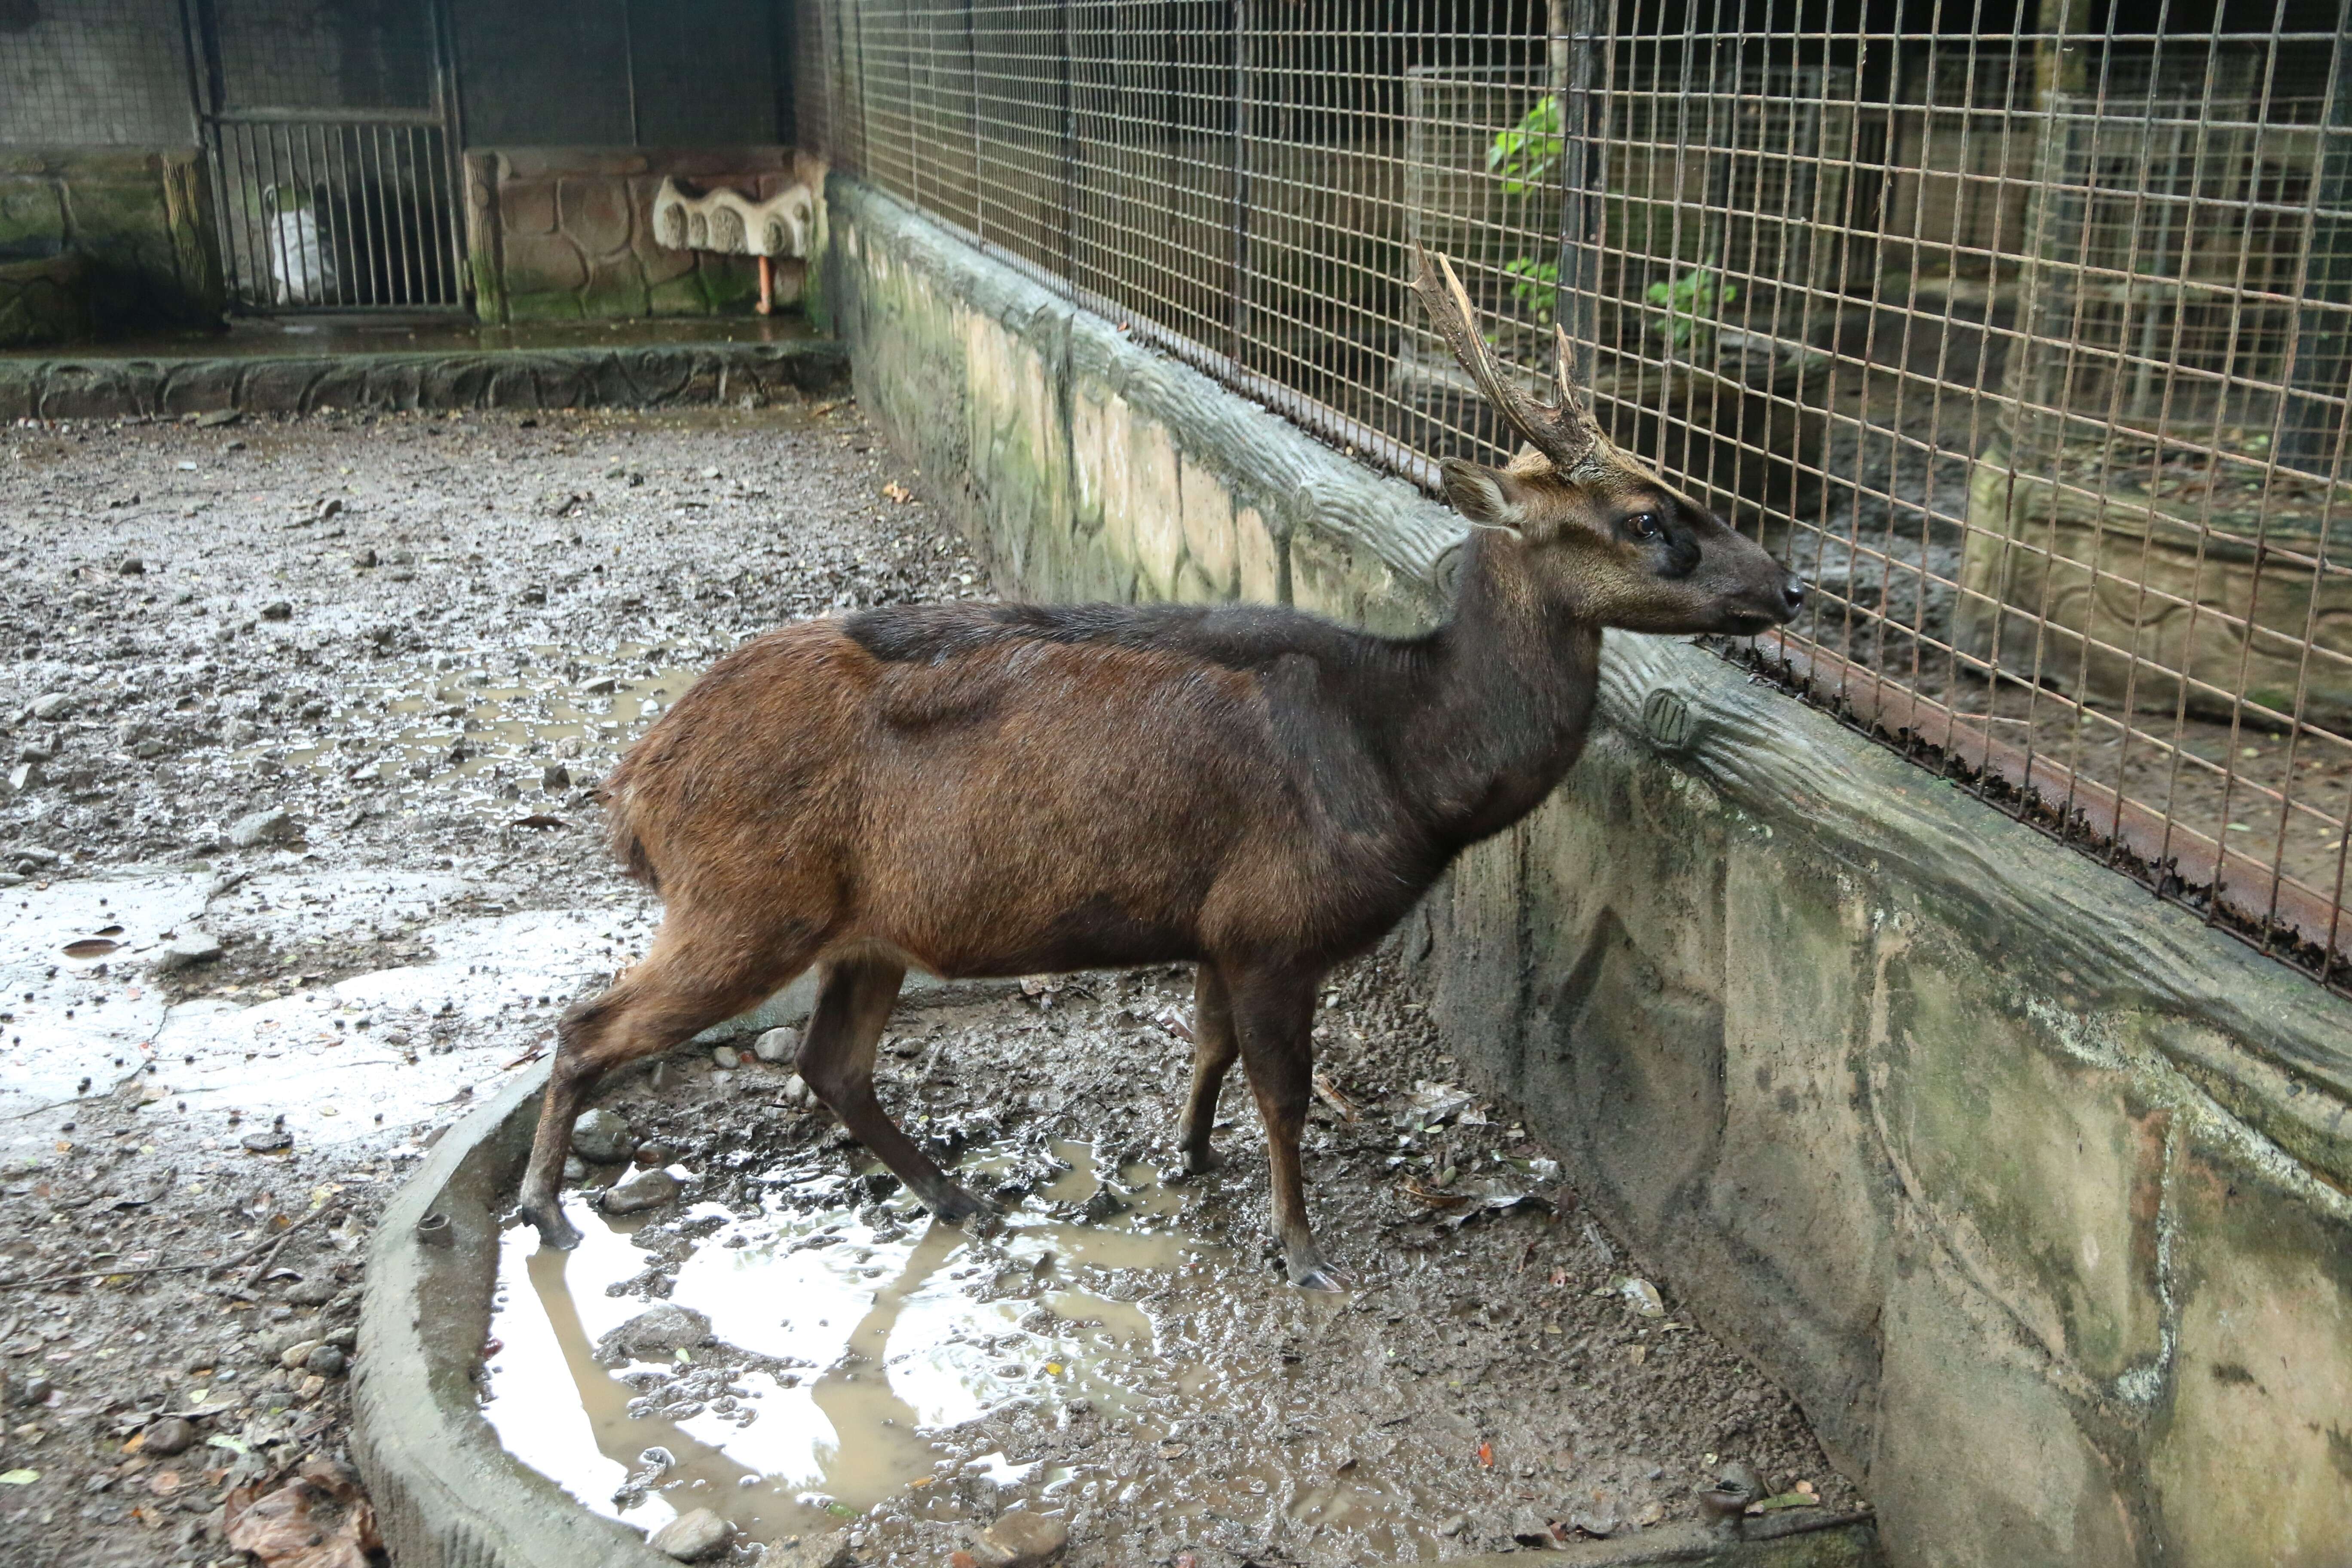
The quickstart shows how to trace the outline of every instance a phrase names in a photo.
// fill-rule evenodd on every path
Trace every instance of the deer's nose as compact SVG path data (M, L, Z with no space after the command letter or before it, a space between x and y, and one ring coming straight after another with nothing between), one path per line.
M1805 596L1805 588L1801 578L1793 573L1790 573L1785 579L1781 590L1782 602L1789 616L1793 618L1801 608Z

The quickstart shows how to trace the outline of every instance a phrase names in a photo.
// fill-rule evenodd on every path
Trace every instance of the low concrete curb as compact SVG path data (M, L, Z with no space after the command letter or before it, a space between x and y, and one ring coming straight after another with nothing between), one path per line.
M675 1568L668 1559L649 1550L635 1531L591 1513L547 1479L509 1458L478 1412L477 1373L488 1330L499 1246L499 1221L527 1154L548 1069L542 1063L446 1132L418 1171L387 1206L370 1250L353 1377L353 1448L394 1563L404 1568ZM430 1215L439 1242L424 1240L418 1228Z
M1884 1568L1874 1521L1866 1517L1809 1518L1802 1515L1781 1514L1749 1520L1738 1536L1727 1536L1698 1523L1672 1524L1624 1537L1573 1543L1557 1550L1462 1557L1447 1560L1445 1568L1528 1568L1538 1562L1563 1568L1644 1568L1670 1564L1699 1564L1710 1568Z
M847 382L847 352L837 341L814 339L756 342L693 342L629 346L266 356L0 358L0 418L92 418L170 416L229 410L296 414L323 407L384 410L663 406L704 405L823 391Z

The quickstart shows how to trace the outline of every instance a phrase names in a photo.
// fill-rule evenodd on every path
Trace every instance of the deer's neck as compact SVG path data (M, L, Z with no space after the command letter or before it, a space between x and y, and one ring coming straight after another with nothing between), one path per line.
M1428 698L1412 715L1407 744L1423 819L1441 839L1456 847L1499 831L1532 811L1558 783L1583 749L1595 702L1602 628L1538 592L1523 543L1513 536L1477 531L1467 545L1453 619L1428 637Z

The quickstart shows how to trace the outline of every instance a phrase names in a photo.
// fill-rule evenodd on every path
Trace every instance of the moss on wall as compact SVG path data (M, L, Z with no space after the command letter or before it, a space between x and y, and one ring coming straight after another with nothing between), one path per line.
M0 259L39 259L64 251L79 257L84 309L32 319L23 310L12 319L0 298L0 343L20 346L59 341L60 331L107 336L215 325L219 320L223 299L216 243L199 154L194 149L55 151L0 149Z

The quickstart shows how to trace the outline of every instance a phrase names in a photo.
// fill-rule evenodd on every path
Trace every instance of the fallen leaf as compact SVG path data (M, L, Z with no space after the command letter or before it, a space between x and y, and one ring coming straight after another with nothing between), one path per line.
M1491 1442L1481 1442L1477 1451L1477 1460L1481 1467L1491 1468L1494 1462Z
M100 957L116 951L120 944L112 940L100 936L77 940L65 944L61 951L65 956L74 959L84 959Z
M1416 1131L1441 1123L1469 1110L1475 1099L1470 1092L1457 1086L1423 1079L1406 1098L1404 1112L1397 1119L1397 1125L1410 1131Z
M1817 1497L1802 1492L1791 1491L1767 1498L1748 1507L1751 1513L1776 1511L1792 1509L1816 1507L1821 1505Z
M1664 1317L1664 1311L1662 1299L1654 1285L1645 1279L1633 1277L1621 1276L1612 1279L1610 1288L1634 1308L1638 1314L1646 1317Z
M40 1479L40 1472L27 1468L16 1468L0 1473L0 1484L21 1486L33 1484Z
M894 481L883 486L882 494L887 498L902 505L916 499L910 490Z
M1360 1113L1357 1106L1337 1089L1326 1076L1317 1072L1312 1079L1312 1087L1316 1095L1326 1102L1345 1122L1355 1122L1359 1118Z
M349 1468L314 1459L295 1478L263 1496L259 1485L232 1489L224 1504L224 1531L229 1545L258 1557L264 1568L368 1568L369 1552L382 1549L373 1511Z

